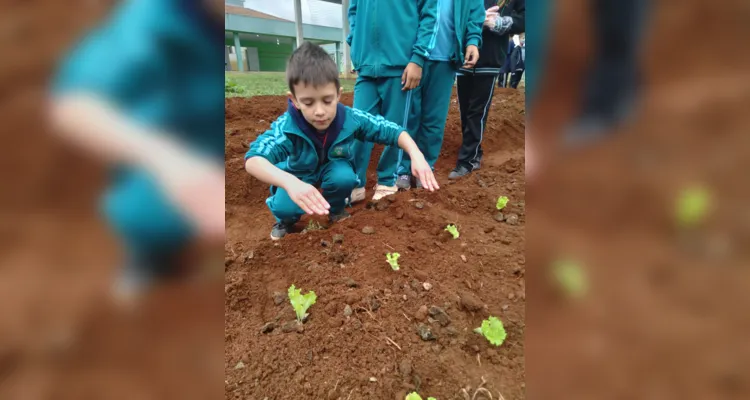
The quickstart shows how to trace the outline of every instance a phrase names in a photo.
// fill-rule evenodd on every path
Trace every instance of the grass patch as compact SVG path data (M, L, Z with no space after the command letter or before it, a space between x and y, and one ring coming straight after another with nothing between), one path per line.
M288 87L285 78L285 73L281 72L225 72L225 97L250 97L262 95L285 95L288 91ZM341 83L345 92L352 92L355 81L354 79L347 80L341 78Z

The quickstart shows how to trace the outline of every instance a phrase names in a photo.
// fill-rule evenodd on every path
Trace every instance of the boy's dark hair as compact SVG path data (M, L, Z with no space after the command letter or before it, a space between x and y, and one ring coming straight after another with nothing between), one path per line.
M335 84L338 92L340 85L338 67L329 54L321 47L310 42L303 42L303 44L292 53L287 66L286 75L290 91L294 94L294 86L301 83L318 87L331 83Z

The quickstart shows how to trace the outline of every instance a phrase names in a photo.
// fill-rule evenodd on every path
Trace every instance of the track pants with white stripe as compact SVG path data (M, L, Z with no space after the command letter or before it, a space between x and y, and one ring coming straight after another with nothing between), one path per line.
M457 88L462 127L463 141L459 152L456 167L463 166L472 171L479 168L483 154L481 144L484 138L486 124L497 80L497 71L493 74L475 74L460 72L457 78Z

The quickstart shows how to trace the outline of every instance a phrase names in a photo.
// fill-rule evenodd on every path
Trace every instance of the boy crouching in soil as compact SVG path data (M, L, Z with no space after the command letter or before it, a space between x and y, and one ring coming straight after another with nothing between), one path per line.
M270 185L272 196L265 201L277 222L271 231L271 240L277 240L289 233L302 215L328 215L331 223L350 217L345 207L352 191L359 184L355 169L353 147L356 139L387 145L397 145L410 155L412 162L412 173L422 181L426 189L433 191L439 188L429 165L409 134L395 124L384 119L340 104L341 89L338 68L327 52L317 45L305 41L291 56L287 70L287 79L290 91L287 112L275 121L270 128L252 143L245 157L245 168L249 174Z

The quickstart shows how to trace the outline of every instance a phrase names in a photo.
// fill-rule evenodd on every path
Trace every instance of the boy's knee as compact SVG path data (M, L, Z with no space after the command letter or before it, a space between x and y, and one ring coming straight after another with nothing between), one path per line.
M323 179L323 183L322 185L324 189L338 188L343 189L352 189L356 186L358 178L353 168L349 164L341 163L328 171Z
M286 194L277 192L276 194L267 200L267 204L272 214L279 220L288 222L298 220L304 212Z

